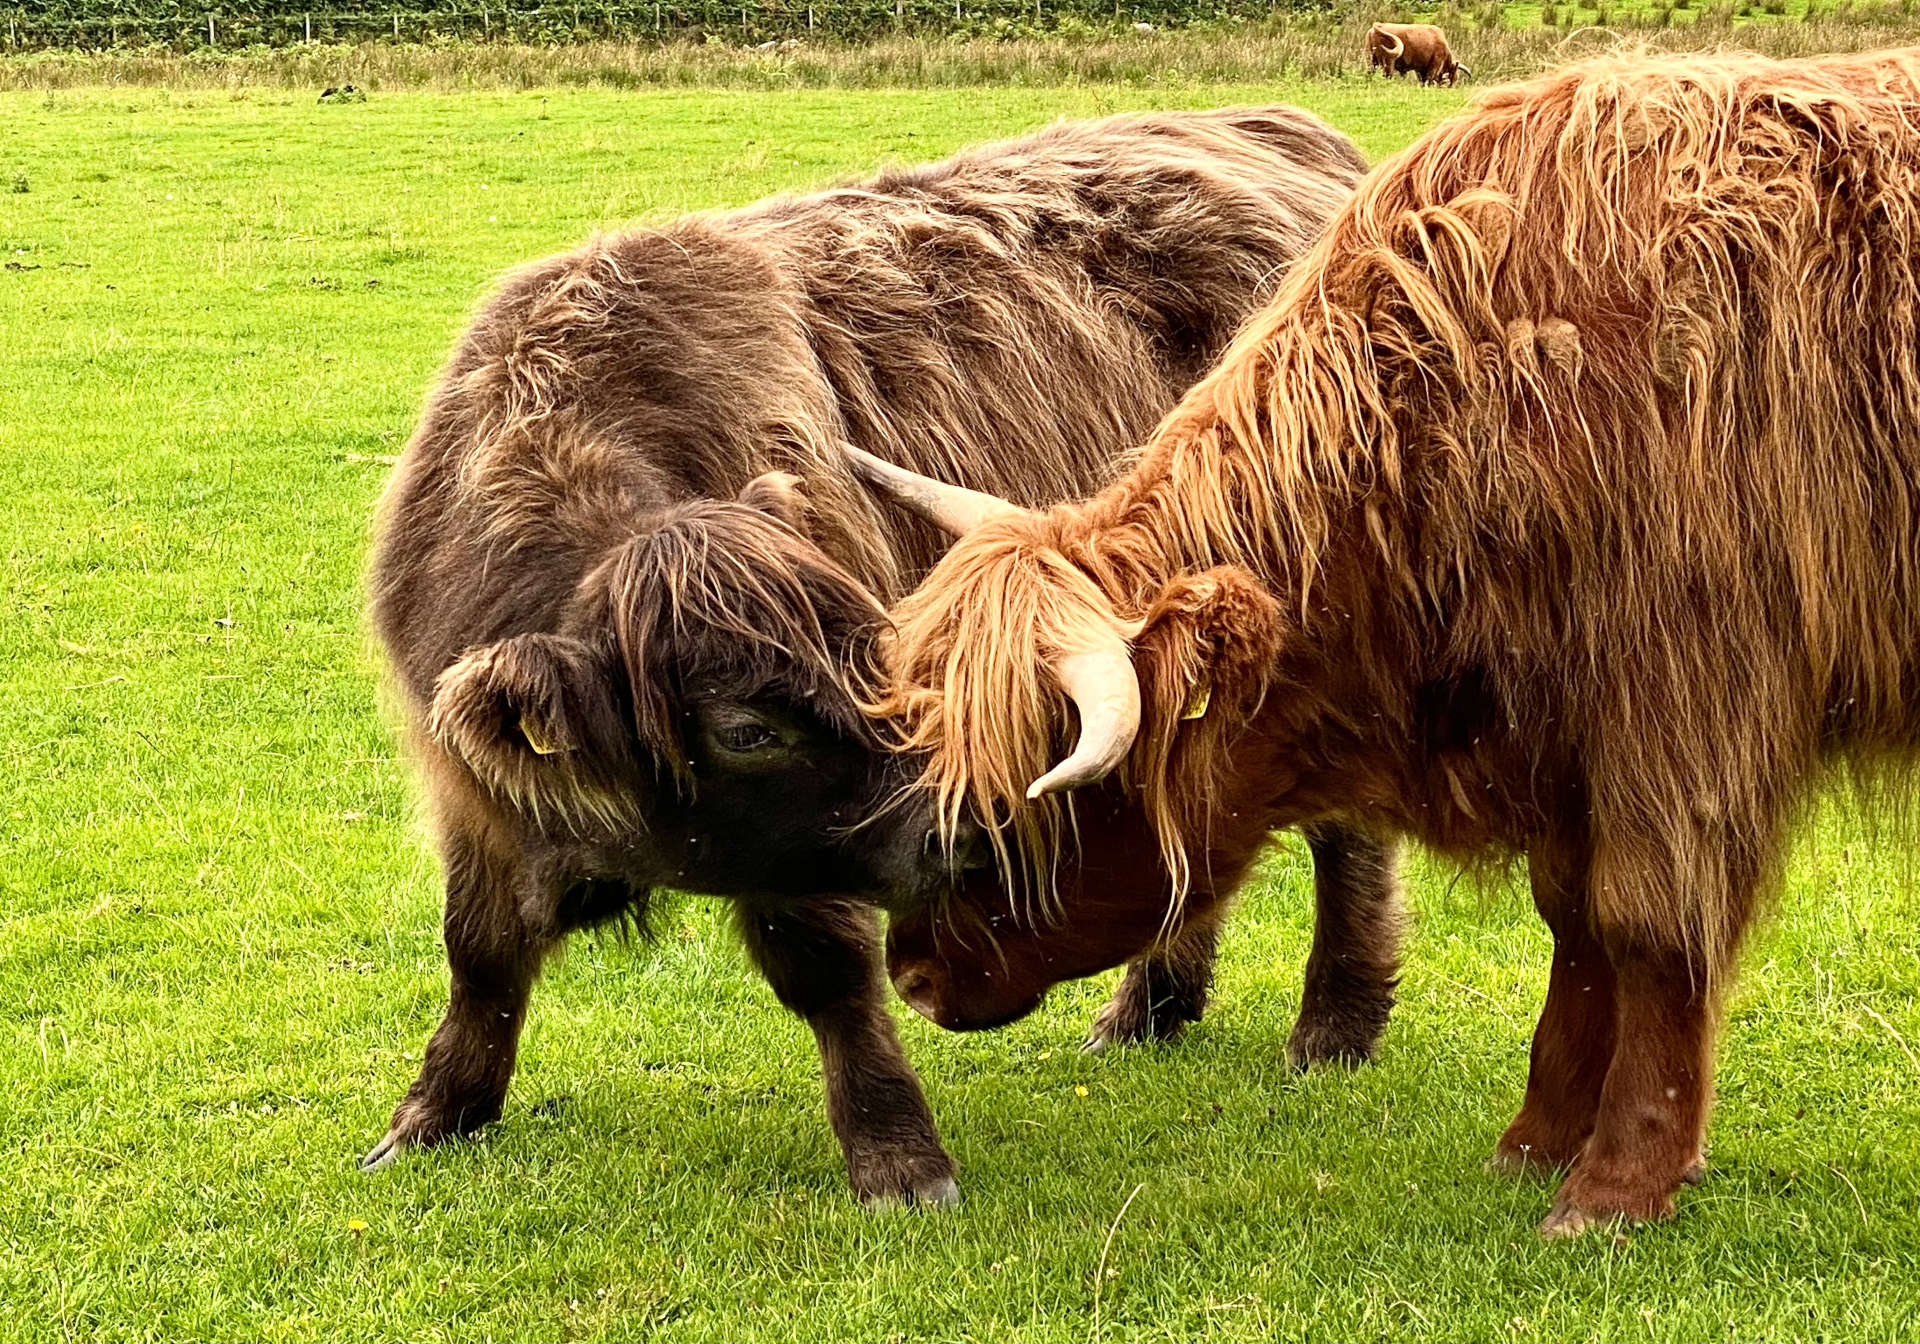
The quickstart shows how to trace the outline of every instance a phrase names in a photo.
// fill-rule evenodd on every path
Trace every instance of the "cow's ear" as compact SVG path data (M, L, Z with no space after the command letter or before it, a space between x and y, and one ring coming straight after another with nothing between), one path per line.
M809 504L805 496L801 478L790 473L775 471L757 476L743 487L736 497L737 502L773 517L804 536L808 533L807 522Z
M608 656L583 641L565 636L537 633L517 636L470 651L445 670L437 680L428 721L429 732L443 747L467 763L482 779L498 787L517 789L530 771L583 751L604 749L619 738Z
M1142 726L1131 762L1137 778L1164 780L1172 787L1168 800L1183 825L1194 825L1229 768L1233 745L1265 697L1280 650L1282 629L1280 604L1246 569L1222 567L1171 580L1148 610L1133 643L1133 663L1142 692Z
M1192 722L1216 713L1243 718L1254 710L1265 693L1281 644L1280 604L1247 570L1237 567L1222 567L1174 579L1165 587L1147 613L1134 644L1134 661L1145 693L1161 702L1155 708L1180 722Z

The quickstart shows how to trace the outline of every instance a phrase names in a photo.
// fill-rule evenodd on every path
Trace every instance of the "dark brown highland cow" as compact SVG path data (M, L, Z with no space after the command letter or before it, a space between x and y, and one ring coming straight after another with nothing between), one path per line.
M844 465L843 443L1034 504L1097 488L1116 452L1144 437L1341 205L1364 165L1348 141L1302 112L1274 109L1119 117L1051 130L860 185L608 237L515 274L465 334L393 478L372 569L374 617L396 670L444 858L451 1002L417 1079L367 1163L479 1127L499 1114L528 997L541 960L571 929L644 914L656 887L733 896L748 949L783 1003L809 1020L823 1053L829 1115L861 1196L951 1201L954 1171L888 1018L873 915L859 902L886 892L905 904L946 889L952 876L927 818L890 828L859 824L897 795L899 779L855 700L870 691L883 601L901 596L943 547L937 531L877 506ZM1366 1053L1392 998L1390 951L1329 959L1369 970L1311 986L1299 1038L1304 1056ZM1210 963L1189 946L1178 960L1145 961L1099 1023L1098 1039L1166 1033L1197 1012ZM1340 906L1389 911L1393 885L1377 843L1326 833L1315 841L1372 887L1343 893Z
M1270 827L1333 820L1383 826L1464 858L1523 852L1555 952L1524 1105L1497 1147L1502 1165L1566 1171L1544 1233L1569 1236L1597 1220L1668 1216L1677 1187L1701 1174L1717 1010L1748 923L1775 888L1788 827L1833 769L1912 764L1920 730L1920 50L1789 62L1747 56L1607 58L1492 92L1374 172L1268 308L1162 426L1132 473L1083 505L1033 513L963 501L976 524L900 609L892 704L942 817L1012 817L1012 839L1044 864L1064 840L1060 794L1114 772L1175 863L1238 862ZM991 992L996 1018L1037 1002L1055 965L1113 965L1189 919L1213 920L1212 898L1121 911L1061 868L1058 923L1032 924L984 883L963 903L997 926L997 949L933 943L924 921L901 925L894 964L926 1000ZM1078 704L1078 744L1060 766L1050 763Z

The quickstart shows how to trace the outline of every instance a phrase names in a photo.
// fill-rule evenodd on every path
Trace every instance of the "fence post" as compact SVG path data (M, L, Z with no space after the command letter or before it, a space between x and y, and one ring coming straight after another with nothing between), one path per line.
M397 42L400 36L400 19L397 11L392 14L392 29L393 39Z
M214 16L210 13L207 16L208 46L216 45Z
M304 20L305 40L309 45L312 41L311 26L311 17L309 13L303 16Z
M813 7L810 3L807 7L807 26L810 33L814 31L815 24L814 11Z
M896 29L903 27L903 0L894 0L894 9Z

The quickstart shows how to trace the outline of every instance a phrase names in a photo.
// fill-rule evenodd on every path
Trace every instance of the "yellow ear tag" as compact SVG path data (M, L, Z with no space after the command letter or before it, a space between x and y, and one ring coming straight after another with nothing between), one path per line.
M554 754L558 750L539 727L531 719L522 719L518 725L521 733L534 753L544 756Z
M1210 705L1211 693L1211 681L1203 681L1195 687L1181 716L1182 721L1198 720L1205 715Z

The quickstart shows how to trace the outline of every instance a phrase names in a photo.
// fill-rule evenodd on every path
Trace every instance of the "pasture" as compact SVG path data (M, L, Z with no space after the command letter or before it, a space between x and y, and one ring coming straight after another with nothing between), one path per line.
M379 1135L445 1002L436 864L421 844L363 634L359 580L371 507L440 358L489 277L605 225L746 200L1031 127L1059 114L1286 98L1318 110L1381 156L1467 96L1355 79L1302 84L916 90L377 92L369 103L316 106L311 89L77 89L0 93L0 530L7 562L0 695L0 1006L0 1333L10 1338L1648 1338L1911 1338L1920 1320L1920 913L1903 838L1830 808L1796 847L1781 911L1749 948L1724 1031L1710 1178L1668 1226L1545 1246L1534 1237L1550 1188L1488 1175L1482 1163L1518 1103L1550 946L1517 882L1480 890L1443 867L1414 864L1409 969L1376 1065L1297 1076L1283 1062L1312 916L1304 846L1285 845L1229 930L1210 1016L1177 1045L1083 1057L1076 1048L1111 979L1057 991L1042 1012L1006 1032L958 1038L899 1014L969 1202L956 1213L862 1212L823 1118L814 1044L746 965L715 902L673 906L653 948L580 938L538 987L506 1116L486 1135L363 1177L353 1162Z

